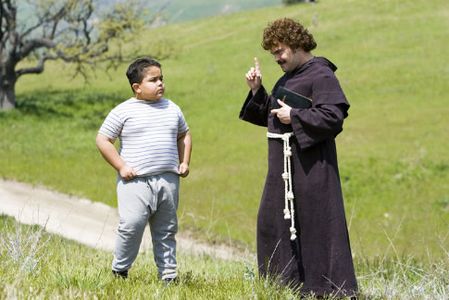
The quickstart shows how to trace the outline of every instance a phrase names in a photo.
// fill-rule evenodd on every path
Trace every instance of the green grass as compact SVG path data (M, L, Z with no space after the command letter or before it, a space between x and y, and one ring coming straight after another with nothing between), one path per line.
M157 277L157 270L150 252L140 253L132 269L128 280L116 279L112 276L110 268L112 254L83 246L74 242L65 240L58 236L50 235L38 226L25 226L15 223L13 219L0 216L0 258L2 262L0 269L1 282L0 287L0 299L18 298L19 299L49 298L128 299L237 299L258 297L262 299L285 298L291 297L291 291L255 277L253 262L233 262L217 260L207 256L187 256L180 254L178 258L180 280L179 284L166 287Z
M270 6L281 5L282 1L280 0L248 0L246 1L230 0L223 1L191 0L187 2L180 0L172 0L168 6L166 6L162 13L169 23L180 22L196 19L216 16L222 14L234 13L238 11L246 10ZM163 3L149 3L154 7L152 11L156 11L167 4L162 2Z
M449 28L449 8L443 0L423 1L321 1L317 4L270 8L167 26L144 33L130 47L141 45L150 47L162 39L173 52L171 57L162 61L168 96L181 106L192 131L194 145L190 176L181 182L180 230L190 230L203 240L228 241L255 249L255 228L257 211L266 172L266 148L265 129L238 121L238 114L247 91L244 76L255 55L259 57L266 87L270 88L282 73L271 57L260 48L261 33L267 22L285 16L296 18L308 26L318 42L318 48L313 54L327 56L339 66L337 75L352 106L342 134L337 138L340 168L352 246L355 257L374 257L386 251L388 255L410 255L432 261L445 256L444 249L449 249L449 159L448 155L449 69L446 64ZM17 86L19 111L0 114L0 176L43 185L60 191L115 205L115 173L101 158L94 146L95 134L104 117L112 107L130 96L130 90L124 75L126 65L108 74L98 71L86 86L81 79L71 80L71 68L60 63L51 63L43 75L22 77Z
M112 254L86 247L58 236L48 234L44 229L37 226L27 226L16 223L12 218L0 216L0 278L0 299L191 299L295 299L294 292L262 278L258 278L254 262L250 260L237 262L224 261L205 256L187 256L180 253L178 257L180 280L179 284L166 286L157 279L157 272L151 253L146 252L139 255L127 280L113 278L110 269ZM360 290L360 299L446 299L449 294L449 271L445 266L449 257L436 263L425 264L408 257L382 256L375 259L356 259L356 268Z

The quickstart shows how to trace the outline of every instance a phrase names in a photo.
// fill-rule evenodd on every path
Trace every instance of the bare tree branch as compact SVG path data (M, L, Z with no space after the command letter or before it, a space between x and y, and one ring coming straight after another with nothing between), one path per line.
M55 48L55 43L51 40L43 38L41 39L34 39L26 41L23 45L18 53L19 60L20 59L22 59L28 56L31 52L43 47L51 49L50 48Z
M121 46L132 41L133 33L140 30L144 27L144 21L140 18L145 15L144 10L133 3L141 0L130 0L125 3L119 3L110 11L94 11L93 0L54 0L28 1L27 5L33 9L33 15L25 22L19 24L22 20L17 18L18 8L18 3L25 0L0 0L0 109L2 109L4 100L1 95L14 95L14 87L18 78L26 74L37 74L43 72L47 60L61 60L70 64L74 65L74 76L80 75L87 79L89 72L95 70L99 64L106 65L106 70L112 67L116 67L122 62L143 54L136 45L133 50ZM36 66L16 69L20 62L27 58L33 58L36 62ZM13 106L14 99L8 102Z
M51 16L50 11L46 11L43 16L39 17L35 25L31 26L23 32L20 36L21 39L23 39L37 29L41 28L44 24L49 23L54 23L53 27L56 28L59 21L59 20L63 18L65 9L64 7L61 7L57 12L52 15ZM52 38L51 34L49 37Z
M40 58L36 66L31 68L24 68L17 70L16 69L17 78L25 74L38 74L43 72L44 68L45 61L48 59L46 56L44 56Z

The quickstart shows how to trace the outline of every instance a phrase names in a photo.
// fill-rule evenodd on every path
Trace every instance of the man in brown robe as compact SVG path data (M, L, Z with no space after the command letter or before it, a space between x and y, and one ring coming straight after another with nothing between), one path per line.
M335 138L342 130L343 121L348 115L349 104L334 73L337 67L324 57L314 57L310 51L317 47L313 37L301 24L290 19L279 19L270 24L264 31L262 46L273 54L274 58L285 73L276 83L270 95L264 88L259 63L255 57L255 67L250 69L246 75L246 81L251 90L243 105L240 114L240 119L268 128L268 172L258 214L257 231L257 255L260 275L278 279L283 283L299 290L302 295L333 296L355 296L357 292L357 284L355 276L349 240L338 168ZM273 96L281 86L312 99L312 106L308 108L292 108Z

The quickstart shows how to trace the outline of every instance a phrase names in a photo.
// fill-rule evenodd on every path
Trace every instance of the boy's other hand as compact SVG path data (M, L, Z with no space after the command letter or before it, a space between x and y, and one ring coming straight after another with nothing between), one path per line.
M254 67L251 67L249 71L245 75L247 83L251 90L253 94L254 95L260 87L261 85L262 76L259 63L257 57L255 57L254 60Z
M130 180L137 176L137 175L133 168L130 167L126 165L124 165L121 169L120 167L119 173L122 178L126 180Z
M185 177L188 176L189 172L189 165L186 163L181 163L179 167L179 174L181 177Z

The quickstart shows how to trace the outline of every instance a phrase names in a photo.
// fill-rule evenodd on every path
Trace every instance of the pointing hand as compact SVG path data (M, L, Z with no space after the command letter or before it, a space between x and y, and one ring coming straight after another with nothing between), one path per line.
M261 86L262 76L260 69L260 65L256 56L254 59L254 67L251 67L247 73L246 74L246 79L247 83L251 90L253 94L254 95L260 87Z
M286 124L291 124L291 120L290 116L291 108L290 106L286 104L282 101L278 99L277 102L279 103L280 107L280 108L271 110L271 114L276 114L276 115L279 119L281 123Z

